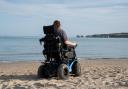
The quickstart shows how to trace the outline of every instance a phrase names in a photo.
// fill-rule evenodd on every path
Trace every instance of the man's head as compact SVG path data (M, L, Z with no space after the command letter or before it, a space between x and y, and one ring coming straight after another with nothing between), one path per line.
M55 20L53 23L55 29L61 28L60 27L61 25L59 20Z

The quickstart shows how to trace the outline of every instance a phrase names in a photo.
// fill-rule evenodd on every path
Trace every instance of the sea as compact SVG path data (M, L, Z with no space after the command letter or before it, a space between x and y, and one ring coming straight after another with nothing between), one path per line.
M105 59L114 58L128 58L128 38L81 38L71 37L70 40L77 43L78 45L75 50L78 58L96 59L101 58ZM4 37L0 37L0 61L23 61L40 60L45 60L45 59L42 53L43 47L44 46L40 45L39 40L41 37L36 37L32 36L26 37L12 37L6 36Z

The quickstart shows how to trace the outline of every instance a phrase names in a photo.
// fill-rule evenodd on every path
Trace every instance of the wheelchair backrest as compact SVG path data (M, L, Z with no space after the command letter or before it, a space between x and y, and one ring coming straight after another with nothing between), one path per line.
M59 57L60 53L62 49L62 43L61 38L57 35L55 33L53 26L44 26L43 29L45 35L44 40L44 47L43 54L47 56L47 58L55 58Z

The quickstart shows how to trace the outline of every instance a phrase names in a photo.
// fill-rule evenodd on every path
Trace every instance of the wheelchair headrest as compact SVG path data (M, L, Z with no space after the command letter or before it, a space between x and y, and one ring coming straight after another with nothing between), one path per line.
M49 25L51 26L43 26L44 35L45 34L54 34L54 29L53 25Z

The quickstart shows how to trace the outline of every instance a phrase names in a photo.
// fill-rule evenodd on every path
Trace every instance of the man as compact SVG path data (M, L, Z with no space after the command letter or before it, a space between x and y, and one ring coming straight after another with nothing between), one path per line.
M69 41L67 35L63 29L61 29L61 25L59 20L55 20L53 23L53 26L56 34L60 36L62 40L67 46L71 47L75 47L77 44L73 42Z

